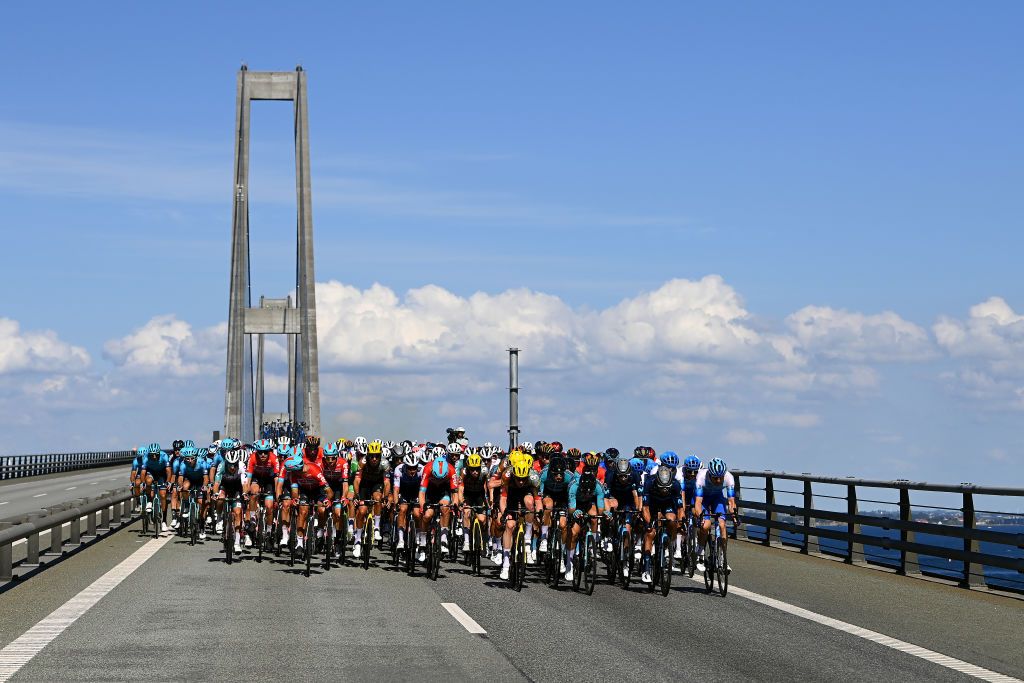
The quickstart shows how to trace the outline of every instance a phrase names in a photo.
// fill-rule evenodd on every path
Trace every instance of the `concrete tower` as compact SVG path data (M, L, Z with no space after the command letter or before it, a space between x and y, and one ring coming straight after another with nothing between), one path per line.
M320 413L314 263L306 75L300 66L293 72L250 72L243 66L237 77L235 176L233 199L232 258L229 307L225 409L225 435L251 441L263 416L263 387L262 348L264 334L287 334L289 353L289 413L294 420L307 422L310 433L320 433ZM248 192L250 133L250 103L254 100L284 100L294 102L294 128L297 206L296 299L261 299L259 307L253 307L250 288ZM260 349L255 387L251 335L257 335Z

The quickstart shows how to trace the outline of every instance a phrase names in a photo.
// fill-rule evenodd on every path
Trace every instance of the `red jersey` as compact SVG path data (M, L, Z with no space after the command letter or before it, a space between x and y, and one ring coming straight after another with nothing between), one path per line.
M421 483L421 491L430 488L434 490L456 491L458 487L458 480L456 476L455 469L449 464L447 476L445 480L440 481L435 480L432 474L433 466L434 462L432 461L424 467Z
M605 479L606 469L603 463L599 463L596 469L596 477L598 482L604 483ZM576 474L582 474L584 470L585 464L582 460L578 465L576 469Z
M313 462L306 461L303 470L295 471L289 471L283 467L283 462L281 468L282 476L289 485L296 485L300 487L309 489L323 487L327 486L327 482L319 465Z
M277 476L280 466L276 454L271 451L265 459L260 459L259 453L255 453L251 454L247 464L246 471L253 478L257 478L264 479Z

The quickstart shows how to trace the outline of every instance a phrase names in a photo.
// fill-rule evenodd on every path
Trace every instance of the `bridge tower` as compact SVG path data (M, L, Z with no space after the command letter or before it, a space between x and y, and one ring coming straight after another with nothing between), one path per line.
M320 414L309 142L306 75L300 66L293 72L251 72L243 65L237 77L232 243L225 400L225 434L251 442L263 415L263 334L287 334L289 353L289 410L293 419L306 422L310 433L320 433ZM281 100L294 102L294 131L297 206L296 299L261 299L259 306L253 308L250 282L248 193L250 137L250 107L253 100ZM254 377L252 335L258 336L258 377Z

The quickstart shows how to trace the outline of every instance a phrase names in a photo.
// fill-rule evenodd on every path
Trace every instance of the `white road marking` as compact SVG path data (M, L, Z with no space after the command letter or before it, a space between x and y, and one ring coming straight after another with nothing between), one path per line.
M42 497L47 495L47 493L42 493L31 496L34 498L37 498Z
M460 607L455 603L440 603L470 634L486 634L487 632Z
M95 481L94 481L88 483L91 485L95 485L99 483Z
M75 490L77 487L78 486L73 486L68 488L64 489L67 491Z
M1 503L0 501L0 505L4 505L9 503L11 501L2 501Z
M0 651L0 683L7 681L47 645L152 556L173 537L167 536L149 542L35 625Z
M802 618L879 644L911 655L953 670L993 683L1023 683L1020 679L992 671L940 653L867 629L845 622L769 597L743 589L729 586L729 595L736 595ZM703 577L699 578L695 575L691 580L703 583Z

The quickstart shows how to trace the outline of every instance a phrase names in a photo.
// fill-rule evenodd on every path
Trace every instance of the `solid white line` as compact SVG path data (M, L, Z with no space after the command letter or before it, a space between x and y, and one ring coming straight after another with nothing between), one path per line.
M47 493L42 493L31 496L34 498L37 498L42 497L47 495Z
M4 502L0 502L0 505L4 505L9 503L11 501L2 501Z
M145 545L43 619L0 651L0 683L7 681L47 645L152 556L173 537L169 536L151 540Z
M75 490L77 487L78 486L73 486L68 488L64 489L67 491Z
M729 595L736 595L802 618L879 644L914 656L950 669L993 683L1022 683L1020 679L998 673L934 651L902 641L892 637L820 614L785 602L743 589L729 586ZM703 578L698 579L696 575L692 580L703 583Z
M487 632L460 607L455 603L440 603L470 634L486 634Z

